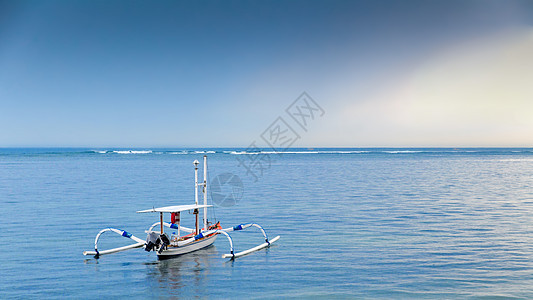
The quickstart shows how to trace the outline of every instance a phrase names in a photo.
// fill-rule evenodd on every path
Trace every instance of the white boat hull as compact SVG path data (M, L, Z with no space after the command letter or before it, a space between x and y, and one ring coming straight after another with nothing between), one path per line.
M184 246L178 247L168 246L166 250L164 250L160 253L157 254L159 259L163 259L170 258L176 256L186 254L198 250L202 249L211 245L216 241L217 233L213 235L205 238L191 243Z

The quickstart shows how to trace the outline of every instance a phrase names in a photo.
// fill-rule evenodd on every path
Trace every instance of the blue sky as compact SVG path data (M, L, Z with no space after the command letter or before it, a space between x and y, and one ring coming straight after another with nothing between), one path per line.
M529 1L167 1L0 1L0 146L175 147L247 147L305 90L326 110L324 116L315 120L295 146L307 147L510 146L533 146L533 91L529 86L533 76L533 3Z

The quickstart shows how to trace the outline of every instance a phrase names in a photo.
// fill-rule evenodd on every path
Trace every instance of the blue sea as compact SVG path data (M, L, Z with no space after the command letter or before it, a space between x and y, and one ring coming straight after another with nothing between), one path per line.
M242 149L143 149L13 148L0 150L0 299L53 298L95 299L110 298L204 298L227 299L273 298L464 299L533 298L533 148L514 148L318 149L291 149L282 153L268 150L252 152ZM212 247L173 259L159 261L155 253L137 249L104 256L97 260L81 253L93 249L95 235L105 227L122 228L144 240L147 227L159 220L157 214L139 214L135 212L153 207L194 203L194 161L208 155L208 181L224 173L233 174L242 181L242 189L225 186L218 192L236 195L234 201L219 206L210 193L209 201L215 205L208 218L220 221L224 228L247 222L261 223L271 238L279 234L282 238L270 247L232 261L220 257L230 249L227 240L221 235ZM264 242L261 233L254 228L232 233L237 252ZM107 232L102 236L99 250L127 245L133 241ZM194 226L193 215L183 214L182 225Z

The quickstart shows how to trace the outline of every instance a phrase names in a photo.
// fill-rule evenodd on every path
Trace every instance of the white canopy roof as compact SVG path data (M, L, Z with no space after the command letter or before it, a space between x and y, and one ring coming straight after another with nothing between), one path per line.
M185 205L171 206L156 208L149 209L147 210L137 211L137 213L158 212L168 212L168 213L185 211L189 210L198 209L206 207L210 207L213 205L198 205L195 204L191 205Z

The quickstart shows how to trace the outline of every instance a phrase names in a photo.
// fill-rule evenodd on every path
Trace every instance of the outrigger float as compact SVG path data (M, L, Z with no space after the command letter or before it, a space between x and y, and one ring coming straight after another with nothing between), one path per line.
M213 244L219 234L224 235L229 242L230 248L230 254L222 254L222 258L227 258L234 259L264 248L268 247L273 243L280 239L279 235L269 241L266 231L260 225L253 223L246 223L223 229L219 222L212 224L207 220L207 208L213 206L207 204L207 156L204 156L204 179L202 183L198 183L198 166L199 162L196 159L193 163L195 167L195 204L191 205L186 205L170 206L137 211L137 213L159 213L160 220L152 225L146 230L147 236L146 240L141 239L124 230L113 228L106 228L102 230L96 235L94 251L84 251L82 255L91 255L98 259L102 255L110 254L136 248L143 248L148 252L155 251L159 259L164 259L173 257L188 253L205 248ZM265 242L257 246L241 252L235 253L232 237L230 236L229 232L242 230L251 227L255 227L259 229L265 238ZM113 232L137 242L136 243L126 246L105 250L98 250L98 241L104 232ZM195 228L188 228L180 225L180 213L186 211L192 212L195 216ZM164 227L168 227L177 231L177 235L174 234L170 239L164 231ZM198 187L202 187L204 205L198 204ZM171 217L171 223L163 221L163 213L170 213ZM199 210L203 208L203 225L200 229L199 220ZM159 231L153 231L159 225ZM181 236L184 231L185 235Z

